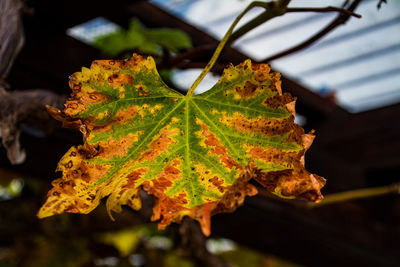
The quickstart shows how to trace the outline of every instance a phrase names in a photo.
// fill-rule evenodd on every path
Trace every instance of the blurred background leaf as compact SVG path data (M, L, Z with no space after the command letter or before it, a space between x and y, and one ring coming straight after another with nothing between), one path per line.
M185 32L176 29L164 28L150 29L143 26L138 19L131 20L128 30L122 29L116 31L116 32L100 36L94 40L93 46L94 46L100 50L105 55L112 57L114 57L124 52L127 52L133 50L143 53L157 55L161 56L163 53L163 49L176 54L179 50L191 48L192 46L191 39Z

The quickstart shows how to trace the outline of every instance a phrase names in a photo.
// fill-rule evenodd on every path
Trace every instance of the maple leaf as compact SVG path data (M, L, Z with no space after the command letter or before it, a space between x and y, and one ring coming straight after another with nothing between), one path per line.
M111 217L111 211L121 212L121 205L127 205L136 210L141 208L139 192L142 188L155 197L152 220L160 220L159 228L163 229L172 222L180 222L185 215L198 220L204 233L210 235L210 216L216 213L233 211L243 203L245 196L256 195L257 189L247 182L253 178L273 193L283 197L318 201L322 199L320 190L326 182L323 178L307 172L304 166L304 154L311 144L314 137L312 133L305 134L303 129L294 123L295 99L289 93L281 94L280 73L271 73L268 64L252 65L249 59L239 65L227 67L219 81L212 89L199 95L185 96L166 86L158 75L154 61L150 56L146 59L134 54L130 60L106 60L94 61L89 69L85 68L71 77L70 86L74 92L67 102L64 111L49 108L50 113L67 126L79 127L84 136L84 144L70 149L59 162L57 170L63 172L62 178L53 181L53 189L49 191L47 200L38 213L40 218L64 212L89 213L98 205L101 199L107 196L107 208Z

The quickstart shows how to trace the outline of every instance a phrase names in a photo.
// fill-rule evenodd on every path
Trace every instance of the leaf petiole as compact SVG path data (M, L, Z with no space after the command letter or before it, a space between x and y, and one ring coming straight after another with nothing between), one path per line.
M190 88L187 94L188 96L192 96L194 92L197 87L214 65L219 56L232 33L234 29L242 17L254 7L261 7L268 10L264 13L269 15L268 20L274 17L279 16L284 14L286 10L286 7L289 1L283 1L273 2L269 2L255 1L249 4L239 15L234 21L231 25L221 41L217 47L212 57L197 79L195 81Z

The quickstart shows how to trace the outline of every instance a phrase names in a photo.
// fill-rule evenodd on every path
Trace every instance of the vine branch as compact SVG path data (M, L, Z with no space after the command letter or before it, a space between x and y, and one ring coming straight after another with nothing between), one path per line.
M289 55L298 51L304 49L320 39L340 25L346 23L348 19L352 16L359 18L362 16L353 12L362 0L354 0L347 9L343 8L329 6L322 8L288 8L286 7L289 1L285 1L265 3L265 11L242 26L231 34L226 44L230 44L244 35L251 30L262 24L273 17L278 16L277 14L272 14L275 12L297 12L337 12L342 13L337 17L331 23L319 32L302 43L289 49L262 60L262 62L268 62L275 59ZM169 61L168 65L180 68L190 68L192 65L186 61L202 56L215 49L215 44L206 44L192 49L176 56ZM203 67L203 64L194 64L198 67Z
M306 207L312 208L319 207L331 204L352 200L358 199L367 198L378 196L392 194L400 194L400 182L389 185L378 187L354 190L348 191L332 194L325 196L324 200L318 203L308 203Z
M338 11L342 13L328 25L319 32L305 41L296 46L266 58L260 62L264 63L269 62L278 58L280 58L296 52L306 48L314 43L326 35L338 26L342 24L345 24L352 15L354 10L359 4L362 0L354 0L345 13L344 11L341 11L345 9L338 8Z

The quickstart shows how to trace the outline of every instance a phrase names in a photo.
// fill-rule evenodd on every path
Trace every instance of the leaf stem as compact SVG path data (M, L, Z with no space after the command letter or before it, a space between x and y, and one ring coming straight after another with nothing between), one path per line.
M230 27L217 47L212 57L206 66L190 88L187 94L189 96L193 95L194 92L197 87L214 65L224 47L232 33L235 27L243 16L254 7L261 7L267 10L264 14L269 17L263 21L265 21L274 17L284 14L286 10L286 7L289 1L285 0L276 2L268 3L267 2L255 1L249 4L239 15L234 21ZM274 6L276 8L270 8Z
M400 182L396 183L390 185L370 188L353 190L344 192L327 195L321 202L317 203L308 203L306 207L313 208L331 204L342 202L350 200L366 198L384 195L391 194L400 194Z
M250 31L269 20L272 18L283 14L286 13L286 8L290 1L281 1L277 3L275 2L271 2L267 4L269 4L268 9L259 15L249 21L234 32L233 33L230 37L228 41L228 45L234 42L241 37Z

